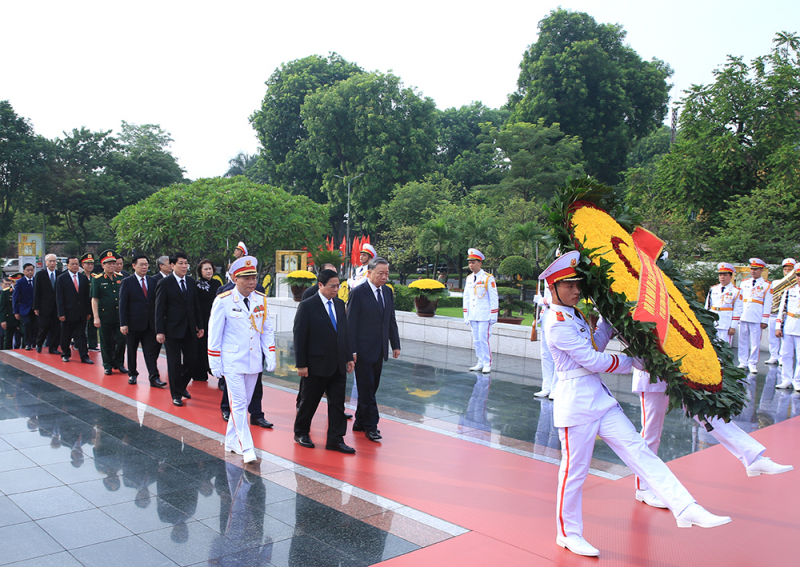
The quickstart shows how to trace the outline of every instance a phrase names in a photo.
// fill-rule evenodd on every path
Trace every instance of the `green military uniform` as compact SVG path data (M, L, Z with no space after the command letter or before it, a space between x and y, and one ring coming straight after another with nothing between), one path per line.
M13 286L7 289L0 291L0 322L6 323L6 328L0 348L8 350L13 348L14 337L17 333L19 328L19 321L14 317L12 302Z
M96 350L98 346L98 330L94 325L93 319L90 319L87 323L87 328L86 330L88 346L89 350ZM81 266L84 267L84 262L88 260L94 262L96 256L92 253L85 253L80 259ZM93 277L93 273L84 273L91 283Z
M91 282L91 299L98 299L98 313L101 325L99 331L101 352L104 368L108 374L110 370L124 368L124 357L126 344L125 337L120 331L119 312L119 290L123 275L114 272L110 277L105 273L95 275ZM109 251L103 253L104 260L109 252L113 257L114 253Z

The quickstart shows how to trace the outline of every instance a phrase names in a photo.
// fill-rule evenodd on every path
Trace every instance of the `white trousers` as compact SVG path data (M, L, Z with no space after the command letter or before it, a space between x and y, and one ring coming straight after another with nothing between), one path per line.
M255 448L249 425L247 408L252 398L258 375L254 374L233 374L225 376L230 406L230 417L227 425L226 436L226 447L241 452Z
M780 350L782 339L775 336L775 332L777 319L777 314L770 316L768 325L769 345L770 359L778 360L780 356Z
M730 345L732 345L732 342L733 336L729 335L728 333L728 329L719 329L718 327L717 332L717 338L725 342Z
M800 360L800 336L784 334L784 338L780 353L780 360L782 365L781 374L781 382L786 383L791 381L795 390L800 390L800 364L795 364L794 359Z
M738 352L738 360L741 365L750 366L756 366L758 363L761 338L762 331L760 323L752 323L740 321L739 329Z
M478 362L484 366L490 366L492 361L490 344L489 340L491 335L491 328L490 321L470 321L475 351L478 359Z
M710 434L746 467L754 461L765 452L765 447L755 440L733 422L725 422L717 417L708 421L714 427ZM642 430L641 435L653 453L657 453L659 445L669 401L668 396L662 392L640 392ZM649 488L648 484L637 476L635 481L637 490L645 490ZM706 426L695 417L695 421L702 427Z
M597 421L577 426L559 428L562 452L557 499L557 529L560 536L583 535L582 513L582 487L588 473L596 436L600 436L629 467L646 481L656 495L668 506L675 516L696 501L667 466L648 447L631 422L625 415L619 405L615 405Z
M555 389L557 378L554 369L554 363L547 339L544 322L543 320L540 328L541 350L541 365L543 381L542 387L542 391L551 392Z

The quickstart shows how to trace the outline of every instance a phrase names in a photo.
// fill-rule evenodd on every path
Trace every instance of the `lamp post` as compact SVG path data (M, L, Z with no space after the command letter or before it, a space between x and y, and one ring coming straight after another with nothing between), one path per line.
M352 181L364 175L364 172L357 175L349 178L337 175L334 174L334 177L344 180L347 179L347 204L346 227L346 245L345 256L350 250L350 240L349 236L350 222L350 206L351 184ZM343 260L347 260L344 257ZM349 266L349 260L348 263Z

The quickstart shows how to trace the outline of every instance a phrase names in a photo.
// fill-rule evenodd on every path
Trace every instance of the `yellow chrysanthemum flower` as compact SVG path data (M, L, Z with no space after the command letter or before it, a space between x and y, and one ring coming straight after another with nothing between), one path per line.
M445 285L440 282L436 280L430 279L419 279L409 284L409 288L415 288L429 290L435 290L444 289Z

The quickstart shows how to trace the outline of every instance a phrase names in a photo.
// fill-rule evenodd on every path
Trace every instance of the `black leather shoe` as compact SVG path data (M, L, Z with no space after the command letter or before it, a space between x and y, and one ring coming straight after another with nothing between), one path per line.
M346 420L347 418L348 420L353 418L353 414L347 413L345 413Z
M181 399L173 399L173 405L176 406L180 407L183 406L183 403Z
M334 444L327 444L325 448L328 450L337 451L346 454L355 454L357 450L345 444L345 443L341 441Z
M69 362L69 357L67 357L62 355L61 360L62 358L62 362Z
M92 360L88 357L81 359L81 362L87 364L94 364L93 360Z
M184 390L181 395L182 395L183 398L187 399L191 399L192 396L189 394L187 390Z
M253 426L254 425L264 428L273 428L273 424L262 417L259 418L251 419L250 422Z
M230 417L230 412L228 411L222 411L222 417L225 422L229 421Z
M193 381L198 382L206 382L208 381L208 377L207 376L203 378L193 378Z
M161 381L157 375L154 375L149 377L150 386L153 387L159 388L163 388L167 385L165 382Z
M376 442L382 439L382 437L378 431L365 431L365 436L368 440Z
M133 385L137 384L137 375L130 375L128 380L128 384Z
M297 443L303 447L308 448L314 448L315 444L312 441L308 435L300 435L302 436L294 435L294 439Z
M112 373L112 369L107 368L104 370L104 374L107 375L111 375Z
M218 379L218 387L220 390L224 390L225 386L225 379L224 377Z
M36 346L36 349L37 353L41 353L42 351L42 347L40 346Z
M62 352L56 349L57 350L50 350L49 353L51 354L58 355L62 355Z
M118 369L120 373L127 374L128 374L128 369L127 369L123 366L121 366L116 369Z
M363 427L354 423L352 427L352 431L355 432L361 432L365 431ZM377 433L380 434L380 430L378 429L376 429Z

